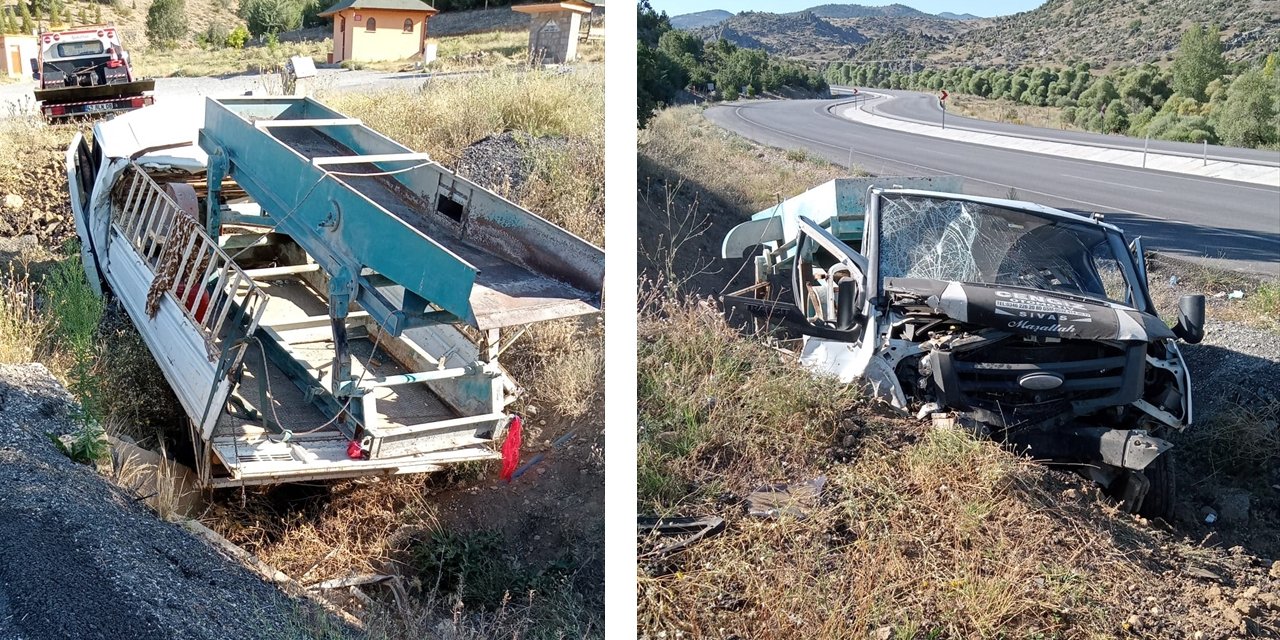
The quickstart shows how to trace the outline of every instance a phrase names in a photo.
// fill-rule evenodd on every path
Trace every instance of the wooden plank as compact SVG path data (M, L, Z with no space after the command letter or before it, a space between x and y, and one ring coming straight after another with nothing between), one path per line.
M311 316L295 321L273 323L269 324L270 328L279 334L290 331L324 327L329 328L332 320L327 314L317 316ZM362 322L370 317L366 311L351 311L347 317L348 325L363 326L367 323Z
M277 267L273 267L253 269L248 269L244 272L254 279L274 278L287 275L291 275L320 270L320 265L316 263L309 264Z
M364 155L318 157L311 160L311 164L318 167L322 166L352 164L410 161L431 161L430 154L415 152L407 153L372 154Z
M259 129L290 127L314 127L337 126L358 126L363 124L361 120L353 118L330 118L326 119L296 119L284 120L280 119L270 120L258 120L254 122L254 126Z

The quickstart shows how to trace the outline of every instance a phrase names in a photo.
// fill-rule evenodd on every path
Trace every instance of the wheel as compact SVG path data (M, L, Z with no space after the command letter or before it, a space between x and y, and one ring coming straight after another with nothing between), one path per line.
M1147 492L1137 512L1142 516L1148 518L1161 518L1171 523L1173 522L1174 503L1176 496L1176 481L1174 457L1172 451L1166 451L1149 464L1143 472L1150 484Z

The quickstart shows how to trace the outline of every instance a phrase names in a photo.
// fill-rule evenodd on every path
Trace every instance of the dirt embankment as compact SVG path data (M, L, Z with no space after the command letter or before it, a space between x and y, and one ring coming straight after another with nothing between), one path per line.
M50 437L74 432L74 402L43 365L0 365L0 411L6 418L0 425L0 637L32 640L78 638L119 638L266 639L315 637L317 631L337 632L338 625L313 612L312 605L291 600L235 562L225 558L175 525L162 521L87 466L75 463L57 450Z
M641 137L638 201L642 272L704 299L695 305L658 298L640 324L640 506L643 513L721 517L728 527L671 558L641 562L640 612L642 636L950 638L993 637L1088 637L1199 638L1280 637L1280 369L1278 284L1149 255L1153 296L1163 318L1173 317L1179 295L1207 293L1209 323L1203 344L1182 346L1194 384L1195 426L1173 438L1179 498L1173 523L1122 514L1090 481L1010 455L990 442L959 438L863 401L837 399L842 389L808 377L792 358L729 331L708 298L751 275L749 261L719 259L719 243L728 229L769 205L847 172L826 162L754 144L707 125L697 111L686 107L662 111ZM809 482L824 476L826 489L802 519L763 520L747 515L743 498L763 486Z

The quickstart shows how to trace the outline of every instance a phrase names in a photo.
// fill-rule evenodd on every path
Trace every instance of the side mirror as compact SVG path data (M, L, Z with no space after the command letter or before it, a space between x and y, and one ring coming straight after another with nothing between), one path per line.
M1198 344L1204 337L1205 309L1206 300L1204 295L1200 294L1182 296L1179 301L1178 321L1173 330L1178 337L1189 344Z
M856 302L859 294L859 286L857 280L851 277L846 277L838 282L836 293L836 328L841 331L849 331L854 328L857 314Z

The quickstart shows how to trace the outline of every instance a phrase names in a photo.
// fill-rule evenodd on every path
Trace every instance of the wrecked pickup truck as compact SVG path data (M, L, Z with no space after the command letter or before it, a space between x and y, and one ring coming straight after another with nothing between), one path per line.
M1175 484L1168 442L1159 435L1190 426L1193 417L1189 374L1177 342L1197 343L1203 336L1204 296L1183 296L1177 324L1171 329L1159 319L1149 293L1141 241L1127 242L1120 229L1100 219L1025 202L960 195L957 178L837 179L779 204L731 230L721 247L724 258L739 259L754 253L754 284L724 297L726 318L738 328L773 329L802 340L799 358L808 368L868 387L873 395L923 419L937 413L1038 459L1070 465L1104 486L1127 510L1153 517L1170 514Z

